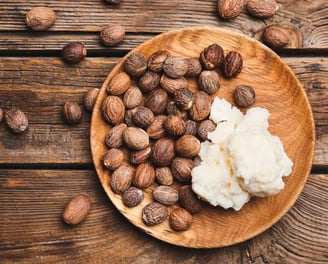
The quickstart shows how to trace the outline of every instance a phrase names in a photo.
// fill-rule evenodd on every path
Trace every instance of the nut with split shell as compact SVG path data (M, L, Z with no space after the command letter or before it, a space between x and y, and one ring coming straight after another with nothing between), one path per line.
M211 120L203 120L199 125L197 131L197 135L198 135L200 139L204 141L208 139L208 133L214 131L216 128L216 124Z

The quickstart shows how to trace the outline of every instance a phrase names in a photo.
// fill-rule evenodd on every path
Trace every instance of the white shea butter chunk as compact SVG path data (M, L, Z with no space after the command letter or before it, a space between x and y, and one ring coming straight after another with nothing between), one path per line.
M192 187L195 193L214 206L220 206L226 209L231 208L238 210L246 203L248 202L251 196L257 196L262 197L275 194L284 188L283 176L288 176L292 171L293 162L289 158L285 152L281 141L277 136L273 136L268 130L269 125L268 121L269 113L266 109L258 107L250 108L244 116L239 109L238 109L223 99L215 98L211 108L211 113L210 117L217 125L216 129L208 134L209 141L202 142L196 167L192 171Z

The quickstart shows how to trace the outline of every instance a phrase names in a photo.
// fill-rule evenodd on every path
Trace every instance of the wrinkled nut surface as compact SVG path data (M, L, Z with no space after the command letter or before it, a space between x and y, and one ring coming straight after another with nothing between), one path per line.
M169 101L166 109L166 113L169 115L175 115L179 117L184 120L187 120L187 112L179 109L174 101Z
M104 154L103 161L105 167L110 170L114 170L116 169L122 164L124 156L122 151L116 148L112 148L109 150Z
M190 110L189 111L189 115L191 119L195 121L199 121L203 120L209 116L211 108L211 100L208 94L202 91L197 91L199 92L194 93L194 102Z
M159 224L163 222L167 219L168 215L168 208L164 205L161 204L157 202L152 202L144 207L142 211L142 217L143 221L146 225L151 226Z
M198 59L193 58L189 58L184 60L186 61L188 67L185 76L188 77L194 77L198 76L201 72L202 71L202 67Z
M133 115L132 110L134 109L129 109L131 110L126 111L125 118L124 116L124 121L128 127L133 127L137 125L133 122Z
M130 186L132 182L135 173L135 169L131 166L127 165L122 165L116 169L111 175L110 179L110 183L112 190L116 193L122 193L127 190Z
M123 101L125 106L129 109L131 109L141 105L143 99L141 90L136 86L131 86L124 94Z
M246 5L247 10L250 15L260 18L266 18L270 17L274 15L278 9L278 5L276 1L274 0L260 0L262 1L254 0L249 0Z
M182 88L188 88L188 82L186 78L182 77L175 79L169 77L163 74L160 80L160 86L170 94L174 94L174 92Z
M216 128L216 124L211 120L203 120L199 125L197 131L197 135L198 135L200 139L204 141L208 139L208 133L214 131Z
M2 122L4 118L4 112L2 108L0 108L0 122Z
M5 112L4 118L7 125L11 130L13 132L18 134L23 132L27 129L28 125L28 120L25 114L20 110L16 108L11 108Z
M180 232L188 230L192 225L193 221L192 216L188 211L182 208L177 208L172 211L169 216L169 223L171 228L176 231L180 231Z
M91 209L91 200L89 196L85 194L78 194L69 201L65 207L64 211L63 212L62 217L65 223L72 225L78 224L84 220L90 211Z
M234 100L237 105L241 107L247 107L255 103L256 97L255 91L254 90L251 86L245 85L239 85L241 86L237 86L234 91Z
M124 64L125 71L130 75L135 77L139 77L144 74L147 68L147 61L146 57L143 54L135 52L131 54L130 54L125 61Z
M149 158L151 151L151 147L147 147L147 148L137 151L131 151L130 155L129 156L129 160L132 165L136 165L140 164L144 162Z
M160 75L157 73L149 71L146 71L140 78L138 84L139 87L142 92L146 93L150 92L159 86L160 80Z
M98 88L94 88L87 92L84 97L83 100L84 105L88 111L92 112L94 106L99 92L99 90Z
M152 147L151 158L151 160L155 166L166 166L170 165L172 161L175 156L174 142L173 139L167 138L161 138L155 142Z
M200 142L195 136L189 135L184 135L178 139L175 143L175 149L178 155L179 155L186 158L192 158L197 155L200 149Z
M149 187L155 180L155 170L153 166L148 162L147 162L140 164L136 169L136 173L133 179L133 185L138 188L143 189L145 189Z
M123 133L123 140L128 147L133 150L141 150L149 146L149 137L147 133L143 129L135 127L129 127L125 129Z
M265 44L274 49L282 48L286 47L289 43L289 34L288 30L280 26L276 25L271 25L273 26L269 26L264 30L263 35L263 40Z
M217 92L220 87L220 81L219 76L217 72L213 70L205 70L207 71L202 71L202 72L199 76L198 81L199 89L203 91L204 91L210 95L215 93L216 92Z
M220 46L216 44L212 44L203 50L200 55L200 61L204 68L208 70L214 69L222 64L224 57L224 52L221 46Z
M190 159L179 157L177 157L173 159L171 166L171 171L174 178L181 182L190 182L191 180L191 172L194 167L194 163L192 159Z
M175 189L169 186L162 185L157 187L156 187L153 192L153 194L154 200L162 204L167 205L172 205L176 203L179 199L178 191Z
M192 107L193 101L193 94L190 90L186 88L183 88L176 91L175 90L174 96L174 100L176 104L180 109L184 110L188 110Z
M188 65L184 58L176 56L170 56L165 60L164 64L163 69L166 75L172 78L177 78L181 77L187 73L188 69Z
M244 0L219 0L218 3L218 12L219 16L223 19L231 19L236 17L239 16L244 6Z
M54 11L51 8L47 7L35 7L26 13L26 16L25 21L27 26L31 29L37 31L47 30L49 28L55 23L56 19L56 15Z
M159 50L151 55L148 61L148 68L150 71L157 72L161 72L163 69L164 64L165 60L169 57L169 52L164 50Z
M151 139L158 139L164 136L165 134L165 132L164 123L167 118L167 116L163 115L157 115L159 116L155 116L153 123L147 128L147 133Z
M105 143L107 147L112 148L117 148L122 146L123 142L123 133L124 131L127 127L127 125L122 123L111 128L105 137Z
M107 88L107 92L112 95L118 95L122 94L130 88L131 84L131 80L129 76L129 75L124 72L120 72L111 79L108 84Z
M228 53L225 58L222 65L222 69L223 73L226 78L233 78L237 76L241 71L243 66L243 61L242 57L240 53L236 51L232 51Z
M164 124L165 131L170 135L173 136L179 136L184 134L186 130L186 125L184 120L183 120L179 117L175 115L169 115L165 121Z
M80 62L85 58L87 54L87 50L82 42L71 42L64 46L61 53L62 59L67 63L72 64L76 64Z
M65 104L63 108L62 112L64 119L67 124L77 124L81 122L82 118L82 110L80 106L75 102L70 100L68 100Z
M134 207L138 205L143 201L144 197L143 191L133 186L131 186L123 193L122 198L124 205L131 208L132 207Z
M114 46L119 44L124 41L125 36L125 32L124 28L120 25L110 25L103 28L100 33L100 39L103 45L110 46Z
M186 123L186 128L185 135L191 135L195 136L197 134L197 130L198 126L196 122L192 120L187 120Z
M140 106L135 108L132 111L133 117L132 115L133 121L133 122L139 126L140 127L145 128L149 126L154 120L154 115L153 113L149 108Z
M155 177L157 182L162 185L172 185L174 180L173 177L172 173L169 167L160 167L155 169Z
M179 191L179 199L183 207L192 214L195 214L200 212L202 208L202 206L201 202L193 191L191 186L189 185L184 185L186 186L182 186Z
M166 109L168 102L168 96L167 92L163 89L155 89L148 95L145 101L145 106L147 107L156 115L162 114Z
M122 123L124 119L125 113L125 107L123 102L121 98L117 96L107 96L103 102L102 107L102 111L103 115L107 122L111 124L116 125Z

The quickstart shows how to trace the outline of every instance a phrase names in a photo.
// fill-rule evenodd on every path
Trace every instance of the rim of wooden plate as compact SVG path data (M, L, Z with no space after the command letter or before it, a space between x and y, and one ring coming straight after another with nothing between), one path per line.
M183 28L166 32L158 35L146 41L130 51L119 61L109 73L100 90L99 95L95 104L91 119L90 138L90 142L93 162L96 168L97 174L102 186L108 197L117 209L134 225L146 233L162 241L179 246L191 248L216 248L234 245L243 242L256 236L262 233L271 227L283 217L294 204L301 193L309 176L312 165L314 153L315 135L315 125L311 107L306 93L302 85L294 73L284 61L272 50L260 42L252 38L237 32L225 29L208 26L202 26L200 27L193 27ZM198 32L196 31L217 34L223 33L235 37L242 38L258 47L268 53L276 59L288 73L301 95L305 101L304 110L309 116L310 124L309 124L311 132L309 136L310 146L310 154L304 169L304 175L299 180L297 189L294 194L275 216L274 218L243 236L236 236L236 238L225 243L219 239L206 244L194 241L192 235L185 236L186 232L178 233L183 239L179 240L174 240L175 236L169 236L176 231L169 231L169 225L166 223L161 233L156 231L158 226L151 227L144 225L140 225L141 215L135 215L141 209L131 208L122 208L122 204L120 196L112 192L108 183L108 176L104 175L104 170L99 158L95 158L98 155L96 146L102 146L104 149L104 141L97 138L97 127L94 125L100 117L108 128L109 126L101 116L101 106L103 96L106 96L106 88L110 79L118 72L126 58L132 53L142 49L151 43L161 38L167 42L171 39L169 37L177 34L194 32ZM146 190L145 196L149 196L151 190ZM214 210L222 210L219 207ZM294 167L292 175L295 169ZM129 212L126 210L132 210Z

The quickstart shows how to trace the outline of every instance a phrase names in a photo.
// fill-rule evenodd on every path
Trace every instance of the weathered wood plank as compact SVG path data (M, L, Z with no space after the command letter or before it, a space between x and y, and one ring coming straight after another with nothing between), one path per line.
M49 31L86 32L98 32L101 27L109 23L120 24L124 26L127 32L133 33L138 32L158 33L177 28L203 25L218 26L228 28L259 38L264 27L269 24L277 23L289 26L294 26L301 31L304 39L303 45L306 47L321 48L328 47L327 26L328 3L324 0L310 1L303 0L297 1L292 0L284 1L280 1L278 14L270 19L263 20L250 17L244 10L240 16L233 20L225 21L219 19L217 13L217 0L208 0L204 1L192 0L175 1L173 0L163 1L159 0L149 1L141 1L125 0L118 6L111 6L105 3L105 1L97 0L99 1L81 1L77 2L73 1L47 1L46 5L54 9L58 17L55 25ZM24 22L24 18L27 11L33 7L41 5L39 1L29 1L27 4L24 0L15 1L5 0L1 2L0 15L0 30L4 32L11 31L18 31L27 30ZM16 43L12 43L14 48L20 42L19 38Z
M11 106L16 106L20 108L28 115L30 123L29 130L21 135L14 135L10 133L4 124L0 124L0 149L5 150L0 152L0 164L18 163L23 164L40 164L59 163L72 164L91 163L89 143L89 126L90 114L84 110L83 122L79 125L71 127L63 123L61 112L62 107L67 99L73 99L82 104L82 97L88 89L101 87L102 83L109 72L118 60L118 58L88 58L78 65L72 66L67 65L57 58L13 58L0 58L0 107L7 108ZM328 59L323 57L307 57L301 58L287 57L283 58L294 71L306 89L312 106L316 124L316 131L317 137L314 164L319 165L327 165L328 161L327 149L328 143Z
M0 255L1 263L9 263L23 261L27 263L141 263L204 263L217 264L219 259L221 263L241 263L241 250L239 244L228 249L206 250L199 250L180 248L159 241L143 233L127 221L112 205L102 189L96 175L93 171L57 171L0 170ZM62 210L71 197L79 193L87 193L92 198L92 209L85 221L76 226L69 226L63 223L61 216Z

